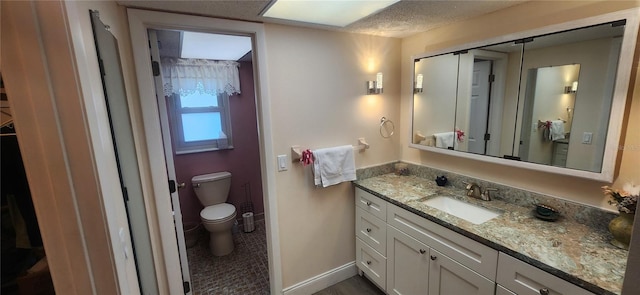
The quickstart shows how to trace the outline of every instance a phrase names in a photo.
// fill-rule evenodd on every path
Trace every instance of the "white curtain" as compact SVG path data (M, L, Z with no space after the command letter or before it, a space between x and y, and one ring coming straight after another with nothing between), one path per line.
M217 61L198 59L162 58L161 60L164 83L164 96L171 96L172 94L185 95L193 94L197 92L215 95L226 92L229 96L235 93L240 93L239 63L232 61Z

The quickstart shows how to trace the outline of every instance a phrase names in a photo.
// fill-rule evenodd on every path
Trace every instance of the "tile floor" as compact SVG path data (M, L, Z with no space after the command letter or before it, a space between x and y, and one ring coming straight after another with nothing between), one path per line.
M241 295L254 294L258 295L269 294L269 281L265 225L264 220L256 220L254 232L248 233L243 233L242 226L238 226L239 232L233 235L235 248L231 254L221 257L216 257L210 254L208 247L208 233L202 228L198 243L194 246L187 249L188 260L191 273L192 290L194 295L241 294Z

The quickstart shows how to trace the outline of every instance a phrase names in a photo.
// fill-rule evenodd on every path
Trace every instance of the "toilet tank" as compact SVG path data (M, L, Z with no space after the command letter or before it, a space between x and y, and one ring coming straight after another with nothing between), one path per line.
M194 176L191 181L192 185L197 197L203 206L209 206L219 204L226 202L229 193L231 178L231 173L225 171L223 172L218 172Z

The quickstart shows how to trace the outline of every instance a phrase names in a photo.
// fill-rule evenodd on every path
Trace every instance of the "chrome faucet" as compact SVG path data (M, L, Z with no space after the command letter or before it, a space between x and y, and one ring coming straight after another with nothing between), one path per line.
M497 191L497 189L493 188L487 188L483 191L479 185L475 183L466 183L467 196L488 201L492 200L491 199L491 192L493 191Z

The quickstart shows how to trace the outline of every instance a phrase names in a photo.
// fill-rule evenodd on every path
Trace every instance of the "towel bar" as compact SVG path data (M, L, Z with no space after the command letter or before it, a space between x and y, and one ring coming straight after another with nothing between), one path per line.
M297 145L293 145L292 147L291 145L291 158L293 162L295 162L299 161L302 156L302 151L304 150L301 146ZM358 138L358 145L354 145L353 147L354 151L364 150L369 149L370 145L366 142L365 138Z

